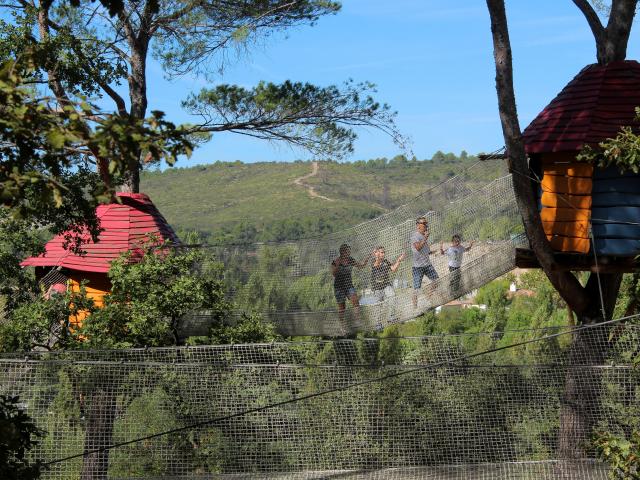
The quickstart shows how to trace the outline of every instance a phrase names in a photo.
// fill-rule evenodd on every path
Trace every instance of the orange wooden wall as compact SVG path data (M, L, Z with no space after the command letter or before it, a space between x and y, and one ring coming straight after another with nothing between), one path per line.
M106 274L85 272L74 272L70 275L69 286L70 290L75 293L80 292L80 284L84 281L89 281L84 287L88 298L92 299L97 308L101 308L104 304L104 296L110 291L111 287L110 283ZM76 315L70 317L70 321L71 325L80 326L82 322L87 316L89 312L81 311Z
M591 214L593 177L593 165L568 161L556 155L542 158L542 165L543 175L541 183L542 194L541 199L542 207L540 213L544 230L554 250L568 252L588 253L590 249L590 240L589 227Z

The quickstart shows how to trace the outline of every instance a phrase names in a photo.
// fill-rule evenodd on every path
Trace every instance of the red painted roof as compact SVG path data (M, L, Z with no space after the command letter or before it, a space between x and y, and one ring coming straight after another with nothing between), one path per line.
M527 153L577 152L585 145L594 146L605 139L615 137L621 126L639 126L635 120L635 107L640 105L640 63L633 61L611 62L603 66L595 64L585 67L529 125L522 133Z
M46 251L42 256L28 258L21 263L22 266L59 266L80 271L107 273L111 262L127 251L134 251L134 257L141 254L140 246L152 238L180 244L178 237L147 195L128 193L117 193L123 204L116 203L98 206L96 213L102 231L99 235L98 241L94 243L88 233L82 234L82 247L83 255L78 255L63 248L64 234L58 235L46 244Z

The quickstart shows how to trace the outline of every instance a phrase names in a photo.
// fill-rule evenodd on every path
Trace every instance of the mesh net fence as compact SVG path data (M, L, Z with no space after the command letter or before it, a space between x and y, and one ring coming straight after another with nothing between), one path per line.
M342 336L359 331L370 331L415 318L426 311L455 299L515 268L515 247L527 245L514 198L511 175L505 175L501 159L476 163L463 172L422 193L406 204L386 214L343 231L293 242L212 247L225 266L226 286L238 312L258 313L269 319L284 335L313 335ZM183 336L206 334L208 312L197 312L185 318L182 326ZM417 231L416 219L421 216L426 218L428 236L412 237ZM428 238L419 255L411 246L417 239ZM460 235L462 249L452 247L452 235ZM344 244L350 248L341 255L340 248ZM347 310L341 313L339 304L344 304ZM405 258L395 265L396 260L404 254Z
M34 455L48 462L90 451L87 455L51 464L44 478L55 479L214 479L264 478L281 479L517 479L563 478L606 479L606 468L595 460L588 442L592 433L601 430L624 434L640 426L640 372L630 366L640 343L640 327L613 323L576 332L562 328L407 338L390 338L112 351L83 351L5 355L0 358L0 392L19 395L25 409L47 433ZM562 460L585 449L584 460ZM94 450L119 445L100 452Z

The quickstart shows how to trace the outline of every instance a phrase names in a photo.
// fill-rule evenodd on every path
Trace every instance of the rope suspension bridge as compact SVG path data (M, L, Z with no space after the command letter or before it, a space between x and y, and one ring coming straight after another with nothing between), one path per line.
M640 334L636 316L582 326L407 338L387 337L238 345L115 350L40 352L0 355L0 393L19 396L27 412L47 434L33 454L47 465L44 479L185 479L218 480L257 479L287 480L344 479L354 480L553 479L605 480L607 473L577 423L592 431L629 432L639 427L640 374L631 364L639 352ZM485 180L482 162L432 188L392 212L346 230L322 236L282 243L211 246L225 266L227 292L238 314L249 312L264 315L282 334L339 337L407 321L478 288L515 268L515 249L528 245L515 203L511 175ZM416 289L411 246L417 220L423 217L428 225L429 272ZM332 268L345 244L354 260L350 273L357 302L338 296ZM370 253L382 246L391 264L382 297L377 293ZM183 321L183 337L208 329L208 312L196 312ZM439 248L449 245L453 235L460 235L465 250L456 270ZM585 392L586 403L577 405L565 402L567 387ZM567 448L584 450L577 458L566 453ZM340 299L348 305L345 313L335 308ZM586 349L602 352L600 356L586 355Z
M243 312L258 313L274 324L283 335L346 336L361 331L380 330L391 324L411 320L436 307L447 303L512 270L515 266L515 248L528 246L514 198L511 174L483 181L483 170L499 171L498 160L488 160L473 165L461 173L422 193L395 210L346 230L322 236L289 242L211 247L225 266L229 296L235 303L238 315ZM430 279L424 278L419 288L415 288L410 236L416 231L417 217L424 217L428 223L428 238L426 248L432 250L428 261L435 273L428 272ZM352 284L359 301L354 306L346 290L340 299L340 286L331 273L331 264L338 258L342 244L350 246L350 255L362 268L352 267ZM404 253L396 272L388 272L387 285L377 291L372 267L374 259L372 253L380 247L385 251L385 258L391 265ZM463 255L459 269L450 270L448 256L441 254L440 247L449 248L453 235L459 235L465 248L473 244ZM184 319L182 328L184 336L207 332L208 312L197 312ZM338 314L336 300L342 300L347 306L345 314Z

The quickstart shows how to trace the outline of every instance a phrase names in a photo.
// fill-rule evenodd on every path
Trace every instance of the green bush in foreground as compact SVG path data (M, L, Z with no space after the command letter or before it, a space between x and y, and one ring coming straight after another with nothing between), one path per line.
M634 431L628 438L624 437L620 437L607 432L596 433L593 442L599 458L607 463L610 467L608 478L615 480L635 480L640 479L640 431Z
M43 432L37 428L33 420L20 408L18 397L0 395L0 477L4 480L30 480L39 478L43 468L41 463L37 461L32 463L27 458L28 453L38 442L38 438L43 436Z

